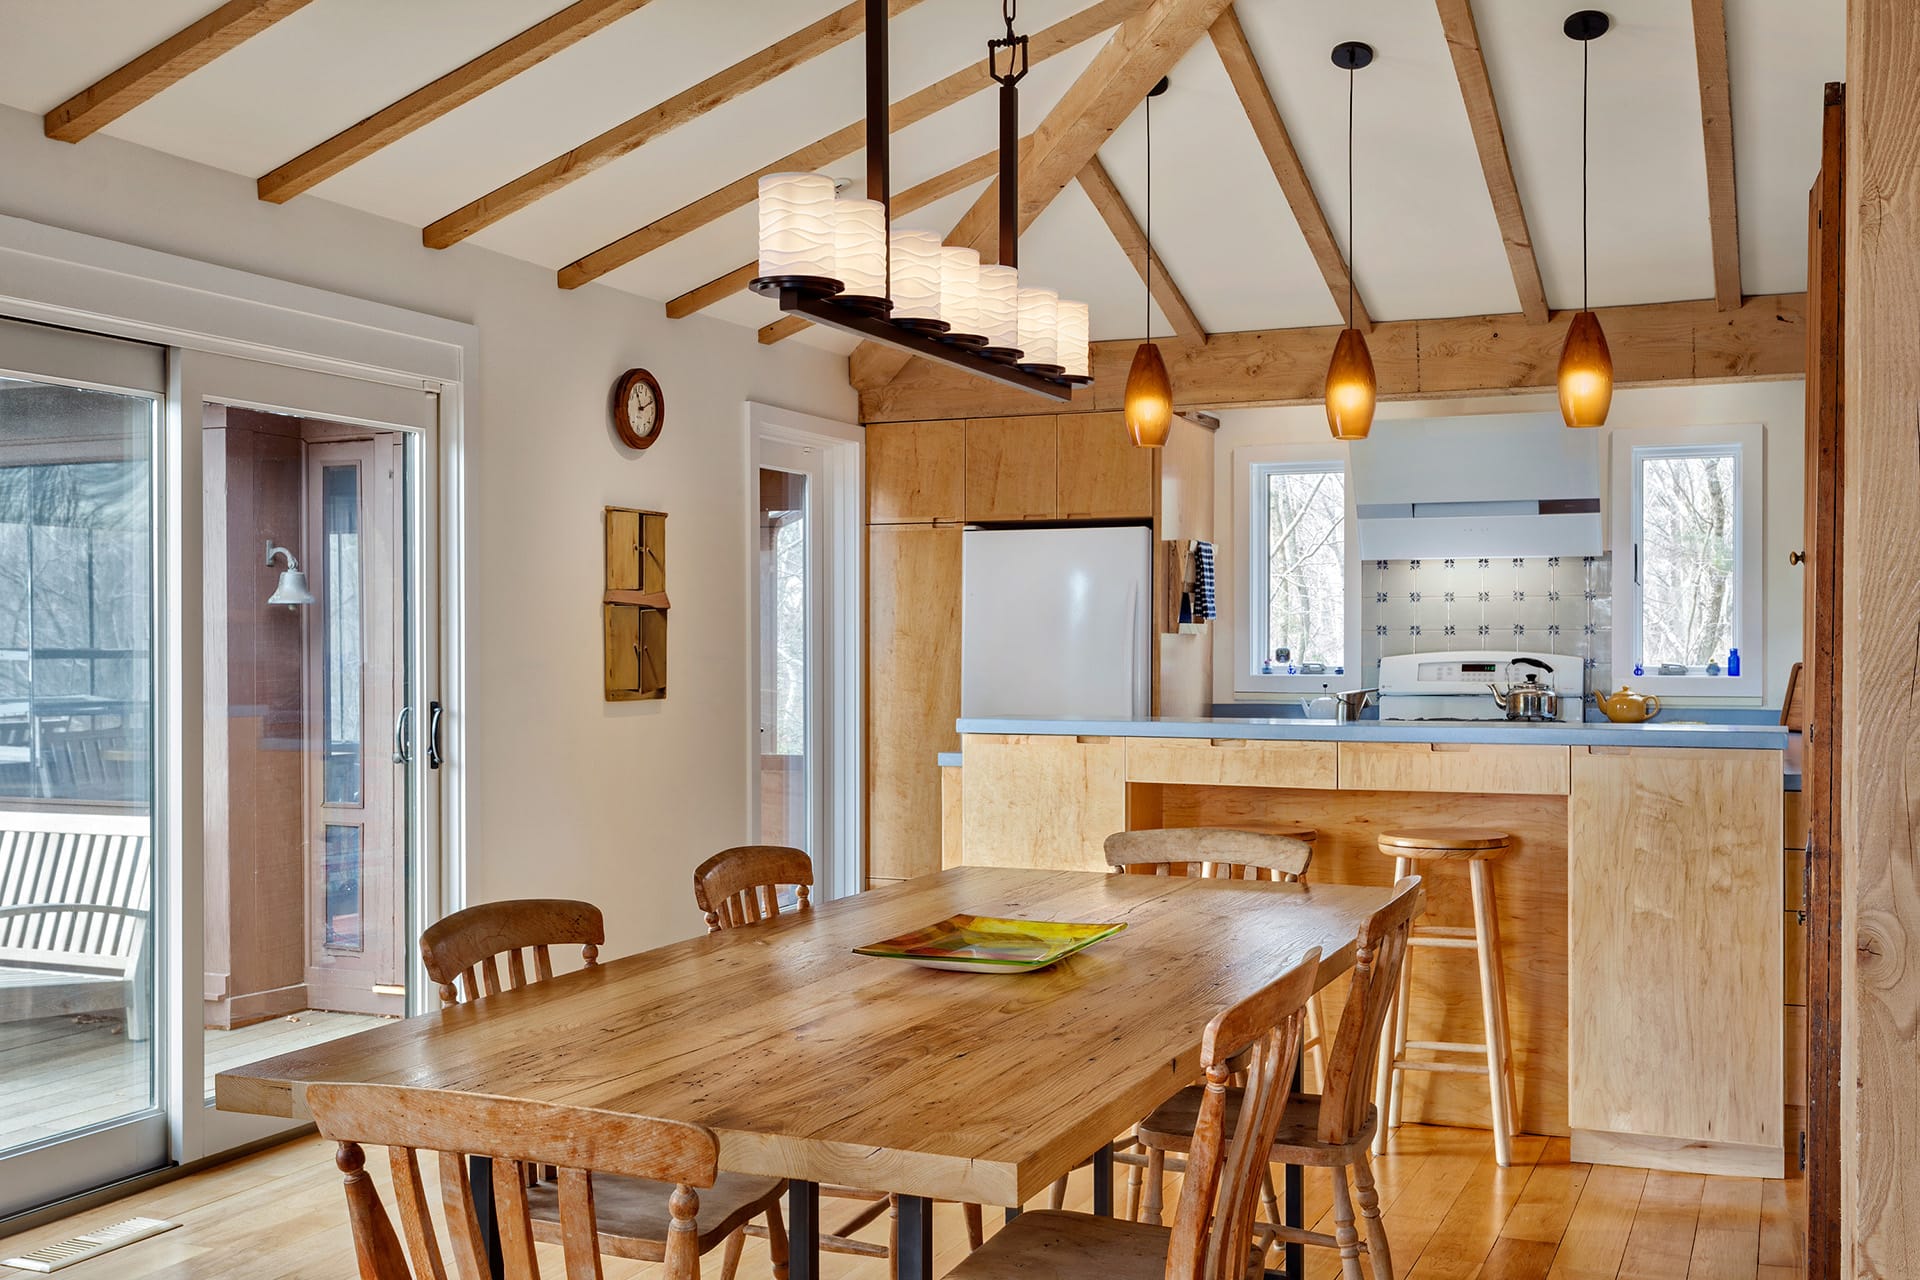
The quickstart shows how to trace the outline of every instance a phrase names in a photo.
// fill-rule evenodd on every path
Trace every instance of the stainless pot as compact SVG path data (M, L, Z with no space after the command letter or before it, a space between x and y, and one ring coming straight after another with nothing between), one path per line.
M1507 670L1510 683L1505 690L1494 684L1488 686L1494 695L1497 706L1505 712L1505 718L1510 721L1545 721L1559 719L1559 694L1551 687L1540 683L1539 671L1527 671L1521 684L1511 683L1514 668L1522 666L1534 667L1551 674L1553 669L1543 662L1529 658L1517 658L1508 664Z

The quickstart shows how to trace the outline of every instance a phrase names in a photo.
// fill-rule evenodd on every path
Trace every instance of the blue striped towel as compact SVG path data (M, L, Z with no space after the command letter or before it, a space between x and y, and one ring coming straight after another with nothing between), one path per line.
M1211 542L1199 541L1194 545L1194 616L1197 621L1210 621L1217 617L1215 578L1214 546Z

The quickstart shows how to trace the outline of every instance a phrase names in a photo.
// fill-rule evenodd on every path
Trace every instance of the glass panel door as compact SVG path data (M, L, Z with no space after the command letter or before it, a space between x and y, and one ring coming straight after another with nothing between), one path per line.
M812 827L811 694L813 590L810 585L809 475L765 465L759 471L758 591L760 620L759 841L815 852Z
M408 919L412 826L406 809L418 719L407 634L412 530L408 503L417 432L215 402L206 407L203 446L207 562L224 566L224 581L209 579L206 600L206 689L209 768L205 780L204 1023L206 1094L219 1070L348 1034L406 1015L411 935Z
M153 1166L166 1159L155 979L161 922L154 816L155 457L164 362L156 348L0 321L0 1100L0 1216Z

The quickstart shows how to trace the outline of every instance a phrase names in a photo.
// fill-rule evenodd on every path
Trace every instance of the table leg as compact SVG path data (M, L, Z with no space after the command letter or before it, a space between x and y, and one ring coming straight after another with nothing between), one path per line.
M1283 1218L1287 1226L1304 1227L1303 1171L1299 1165L1287 1164L1284 1169ZM1303 1280L1305 1275L1304 1258L1304 1244L1289 1242L1284 1245L1284 1273L1288 1280ZM1304 1053L1297 1055L1292 1088L1296 1093L1304 1090Z
M895 1274L898 1280L933 1280L933 1201L924 1197L901 1195L897 1197L899 1230Z
M1092 1194L1092 1206L1094 1215L1113 1217L1113 1153L1111 1143L1104 1143L1093 1155L1091 1161L1091 1169L1093 1181Z
M504 1263L503 1250L496 1213L492 1174L493 1161L490 1157L469 1156L470 1191L480 1236L486 1243L489 1273L493 1280L504 1280Z
M787 1228L789 1243L789 1280L820 1280L820 1199L818 1183L789 1179L789 1200Z

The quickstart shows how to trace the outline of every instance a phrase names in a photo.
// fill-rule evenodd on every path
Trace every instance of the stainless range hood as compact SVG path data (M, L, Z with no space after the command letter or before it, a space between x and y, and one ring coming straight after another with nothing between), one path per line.
M1605 551L1601 506L1601 431L1566 429L1556 413L1376 421L1369 438L1350 445L1350 471L1357 521L1358 550L1361 558L1394 560L1426 557L1596 555Z

